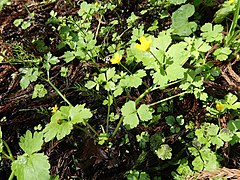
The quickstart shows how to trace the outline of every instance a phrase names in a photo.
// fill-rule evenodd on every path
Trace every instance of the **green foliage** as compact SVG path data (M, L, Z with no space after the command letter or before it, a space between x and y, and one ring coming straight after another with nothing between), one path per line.
M150 137L149 139L149 135L148 132L141 132L141 134L136 136L136 138L139 143L140 148L145 149L147 146L147 142L148 144Z
M87 123L88 119L92 117L92 114L90 110L86 108L83 107L86 105L76 105L75 107L69 106L61 106L59 110L55 113L53 115L51 118L51 122L48 124L46 126L43 131L45 140L47 142L55 138L55 137L59 140L70 134L74 124L78 124L80 123L84 125Z
M33 134L29 131L21 138L19 144L25 153L15 160L0 133L0 152L3 157L12 161L12 174L19 179L50 179L49 172L50 166L46 156L39 152L43 144L54 139L61 140L72 132L73 128L79 128L91 137L95 139L98 145L105 145L109 148L116 148L114 144L118 138L122 141L119 147L132 145L132 137L136 137L135 149L140 148L141 152L132 169L125 174L128 179L150 179L149 175L140 169L142 165L148 158L149 152L153 153L160 159L156 162L162 167L155 167L157 171L173 165L179 167L172 174L174 179L184 179L188 176L200 171L219 167L222 160L217 151L226 143L232 145L240 142L240 119L230 120L226 128L222 128L218 123L220 116L235 118L239 116L240 103L237 96L230 93L223 98L215 99L205 91L206 85L213 83L222 72L215 60L230 62L239 52L237 23L239 14L234 13L234 18L228 36L223 36L223 30L229 31L222 25L202 21L199 11L199 5L212 6L213 1L193 1L194 5L186 4L187 0L148 0L149 4L144 5L139 15L132 13L123 21L118 13L123 1L119 0L106 3L98 0L95 4L81 1L77 13L74 17L69 15L61 17L57 12L51 11L50 16L46 24L51 24L54 33L58 34L58 52L54 51L42 41L43 37L37 37L33 42L38 52L45 53L44 57L33 58L20 48L16 53L15 59L19 59L24 63L19 71L22 75L20 85L23 90L31 83L40 80L47 82L68 105L61 106L58 111L57 104L53 109L50 122L43 127L37 126ZM57 75L64 77L67 86L71 85L69 80L72 66L78 61L82 62L80 71L87 71L85 77L78 79L78 91L82 94L100 101L106 110L101 112L106 121L102 124L102 120L96 124L95 119L89 125L88 121L97 110L92 111L83 105L77 104L73 106L69 101L51 81ZM199 128L195 129L195 121L189 121L182 114L175 113L176 107L187 93L195 96L198 108L206 108L210 113L205 117L206 123L199 123ZM235 2L231 4L227 0L216 14L214 22L221 22L238 7ZM23 19L15 19L14 25L26 30L34 24L35 14L30 12L28 17ZM32 98L42 98L48 93L44 85L37 82L34 88ZM143 22L144 18L157 12L159 16L147 24ZM116 53L120 53L121 57L119 63L111 64L110 58ZM170 27L162 27L161 19L168 23L172 12L172 23ZM175 145L182 143L177 154L172 149ZM6 52L0 52L1 61L5 61ZM117 14L116 18L106 19L110 13ZM51 77L53 70L60 69L58 73ZM49 114L50 107L43 110L45 114ZM126 29L122 29L122 22L126 22ZM169 10L176 9L175 5L179 5L177 10L173 12ZM138 45L149 47L138 49ZM147 37L148 43L141 40ZM219 45L218 49L213 49L215 45ZM204 24L201 28L198 24ZM177 96L181 97L173 101ZM163 123L163 129L159 128ZM57 53L61 52L60 58Z
M39 73L38 69L36 68L23 68L19 69L20 72L24 74L25 75L21 78L20 83L21 88L24 89L28 87L30 83L36 81L38 79Z
M1 0L0 3L0 11L3 9L5 5L9 5L9 2L11 1L7 0Z
M43 153L33 153L35 154L18 156L17 160L15 160L12 164L12 170L19 180L26 180L30 179L37 180L43 180L50 179L49 170L50 166L47 159L47 156L43 155Z
M29 155L39 151L41 150L41 147L43 143L43 134L41 133L35 132L32 136L32 133L28 130L25 135L25 136L20 138L20 142L19 143L20 147L24 150L25 153Z
M44 97L47 93L47 90L45 89L43 84L38 84L36 85L35 85L32 97L33 99L39 97L40 98Z
M212 24L211 23L207 23L205 24L201 27L201 31L202 31L201 35L206 41L207 42L221 42L223 38L222 32L223 30L223 26L221 25L217 25L219 24L212 26Z
M188 18L192 16L194 14L195 10L194 6L190 4L187 4L183 5L172 14L172 28L174 29L174 33L175 33L180 36L187 36L191 34L196 31L197 25L195 22L188 22Z
M33 21L35 14L34 12L30 13L29 14L29 20L25 20L20 18L21 19L15 19L13 23L16 27L20 26L21 24L21 28L24 30L28 29L32 24L33 23L32 19Z
M131 170L125 174L128 174L126 176L128 180L150 180L150 179L149 175L145 172L140 172L136 170Z
M128 101L128 102L124 104L121 110L122 114L124 118L123 120L123 124L129 129L131 129L135 127L139 124L139 119L142 121L148 121L152 119L152 113L148 106L144 104L142 105L136 110L136 105L134 101ZM138 117L139 114L139 118Z
M50 179L49 171L50 167L50 165L48 161L48 157L46 156L42 153L36 153L40 150L43 143L43 134L41 133L36 132L32 135L31 131L27 131L25 135L25 136L20 138L20 142L19 144L25 153L24 154L17 157L17 159L12 162L12 167L11 165L12 172L16 177L17 175L17 179L22 180L33 179L37 180L38 179L43 180Z
M172 148L167 144L163 144L159 147L161 148L159 148L154 152L157 154L158 158L163 159L161 160L171 159L172 155L171 150L172 152Z
M168 0L169 3L176 5L182 4L186 2L186 0Z
M216 56L216 59L222 61L227 60L229 54L230 55L232 52L229 47L222 47L224 48L219 48L216 50L215 50L213 54Z
M234 0L232 4L231 5L230 1L225 1L222 6L222 8L221 8L215 13L215 17L214 20L216 23L220 23L229 15L234 11L235 4Z

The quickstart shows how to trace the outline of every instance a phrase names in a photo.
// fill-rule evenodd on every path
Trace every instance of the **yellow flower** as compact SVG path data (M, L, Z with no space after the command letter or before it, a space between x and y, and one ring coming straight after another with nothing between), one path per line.
M224 109L224 104L218 103L216 105L216 109L219 111L223 111Z
M152 44L152 40L151 37L146 38L143 36L141 36L139 40L140 40L140 44L135 44L135 48L136 48L142 51L150 51L150 48Z
M113 57L110 61L112 64L119 64L122 58L122 55L118 54L120 53L115 53Z
M96 1L94 5L96 7L100 4Z
M229 4L233 4L234 2L234 0L228 0Z
M55 113L58 109L57 105L55 105L55 106L50 109L52 109L52 113Z

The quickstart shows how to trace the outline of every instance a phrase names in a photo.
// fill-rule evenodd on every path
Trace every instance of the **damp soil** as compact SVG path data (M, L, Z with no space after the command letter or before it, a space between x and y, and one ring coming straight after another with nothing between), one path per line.
M51 175L59 175L60 179L124 179L127 171L135 168L147 172L151 177L160 176L164 179L172 179L171 172L176 169L176 166L165 163L157 158L153 153L149 151L144 162L139 161L140 150L135 136L146 130L151 135L160 132L169 133L169 128L163 120L169 113L163 113L158 123L150 127L139 126L133 130L128 131L122 126L113 140L112 140L113 146L110 148L106 146L99 146L95 140L82 131L76 128L65 138L59 141L55 140L45 144L43 148L44 153L49 157ZM51 43L51 49L48 49L56 56L62 56L62 51L57 48L60 38L58 34L52 30L51 24L45 23L50 16L49 14L52 10L56 12L61 16L75 16L79 9L78 1L71 1L59 0L53 3L40 4L41 1L35 1L29 0L21 1L13 0L11 5L3 9L0 13L0 52L6 51L5 56L19 58L23 57L27 58L43 56L45 52L40 52L36 50L36 46L32 44L32 40L38 38L47 44ZM33 131L34 127L40 124L44 126L49 122L51 115L49 108L58 105L65 105L62 100L50 86L44 82L39 81L36 83L42 83L48 89L48 93L44 98L38 99L31 99L34 83L30 85L27 89L21 90L19 84L20 80L19 69L25 65L21 63L11 63L3 61L0 65L0 115L3 138L7 143L15 156L22 153L21 149L18 144L20 137L28 130ZM101 132L101 125L106 126L105 122L107 110L102 104L104 93L94 94L78 90L84 81L85 76L94 73L94 65L77 61L67 64L69 70L68 75L68 81L58 74L63 64L55 65L51 70L52 81L73 105L85 103L87 107L95 111L94 115L89 122L98 132ZM205 82L206 92L214 97L223 98L229 91L235 94L239 94L239 84L240 64L238 60L230 63L221 63L218 65L224 73L212 82ZM173 107L173 111L171 114L175 116L182 115L186 121L194 121L196 128L206 121L206 110L201 102L192 95L187 95L180 101L175 99L168 105ZM119 32L123 32L126 28L126 20L133 11L136 15L147 6L147 1L141 0L127 0L113 13L110 12L106 14L105 19L107 23L114 19L121 18L123 22L118 25ZM14 26L13 21L18 18L27 19L28 10L31 12L35 12L37 19L33 27L26 31ZM186 137L187 131L180 131L179 133L166 139L173 149L173 154L177 154L183 147L179 141L179 137ZM151 103L167 97L168 92L176 93L171 88L152 93L144 99L144 103ZM236 146L224 163L226 167L234 168L238 168L240 163L239 156L237 151L240 147ZM3 160L0 169L1 179L8 179L11 172L9 160ZM140 21L147 22L146 27L152 23L157 18L157 12L152 12L143 16ZM207 22L214 15L213 10L201 7L200 11L204 14L209 13L205 18ZM130 94L129 99L135 99L145 90L141 87ZM171 24L170 19L161 21L162 29L166 29ZM25 54L20 53L15 46L22 43ZM125 103L126 97L117 98L118 104ZM117 123L112 123L109 128L110 132L116 127ZM130 143L124 142L125 135L128 135ZM122 38L127 40L130 34L126 33ZM103 62L100 61L96 63L102 68ZM97 22L95 18L96 24L91 28L96 30ZM221 1L218 2L215 8L217 9ZM50 37L53 41L49 42ZM144 81L148 82L147 77Z

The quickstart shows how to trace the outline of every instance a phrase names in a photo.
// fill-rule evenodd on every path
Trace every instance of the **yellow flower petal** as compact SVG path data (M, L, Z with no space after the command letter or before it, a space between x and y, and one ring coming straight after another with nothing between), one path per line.
M120 53L115 53L113 57L110 61L112 64L119 64L122 58L122 55L118 54Z
M152 38L150 37L147 38L143 36L142 36L139 38L140 44L135 44L135 48L136 48L142 51L150 51L150 48L152 44Z
M58 109L57 105L55 105L55 106L50 109L52 109L52 113L55 113Z
M224 104L218 103L216 105L216 109L219 111L223 111L225 107L224 108Z
M234 2L234 0L228 0L229 4L233 4Z

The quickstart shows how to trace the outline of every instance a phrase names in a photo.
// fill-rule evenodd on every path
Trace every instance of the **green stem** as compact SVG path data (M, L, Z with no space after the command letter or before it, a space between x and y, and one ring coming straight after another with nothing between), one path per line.
M160 67L163 67L159 60L154 54L152 51L149 51L153 57L157 60L157 64L158 63Z
M86 124L93 132L97 137L98 135L98 134L90 124L86 122Z
M111 107L110 102L110 96L108 92L108 105L107 116L106 129L106 133L108 134L109 125L109 121L110 109L110 105Z
M13 161L9 155L7 155L7 152L6 154L3 150L1 153L2 154L8 159Z
M114 137L119 129L119 128L121 125L123 121L124 117L122 116L119 121L116 128L115 129L112 135L112 139Z
M90 58L94 64L98 71L99 72L101 72L94 58L88 53L87 54Z
M229 45L233 39L234 35L234 32L236 27L238 23L239 14L240 8L240 0L238 0L236 6L236 8L233 19L229 32L226 38L226 45L229 46Z
M146 95L154 89L156 88L154 87L155 85L153 87L149 87L146 91L145 89L145 93L144 91L135 101L136 106Z
M52 86L54 90L58 93L61 98L62 96L62 98L69 106L73 106L72 105L61 92L57 89L55 85L51 83L51 82L48 78L46 81Z
M149 104L149 106L153 106L160 103L170 100L174 98L182 95L188 93L187 91L180 93L167 98L161 100L153 103L151 104Z
M5 152L5 156L9 159L13 161L15 160L8 145L4 140L3 143L5 146L9 155L9 157Z
M120 61L120 64L128 73L132 75L132 74Z
M14 171L12 171L10 175L8 180L12 180L14 177Z
M81 130L89 136L94 139L93 135L91 134L86 130L78 125L75 125L75 127Z

